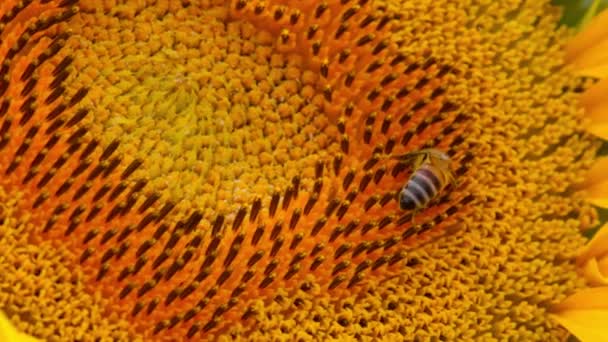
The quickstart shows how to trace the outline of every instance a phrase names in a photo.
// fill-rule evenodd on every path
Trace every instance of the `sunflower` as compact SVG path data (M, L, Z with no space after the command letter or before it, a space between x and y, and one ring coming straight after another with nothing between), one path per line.
M600 24L589 24L589 33L564 49L573 31L557 25L561 10L546 1L524 2L382 1L352 0L318 1L146 1L9 0L0 5L0 147L1 287L0 307L20 331L48 340L181 340L185 339L322 340L559 340L568 335L550 316L569 328L570 303L585 304L586 279L577 274L577 263L587 273L605 269L601 245L605 230L586 246L582 232L598 223L592 196L602 196L595 183L604 181L596 155L605 131L600 127L604 81L595 82L604 65L602 52L586 53L606 32ZM417 169L400 157L432 147L448 155L455 184L435 184L440 190L422 210L402 210L398 200L400 190Z

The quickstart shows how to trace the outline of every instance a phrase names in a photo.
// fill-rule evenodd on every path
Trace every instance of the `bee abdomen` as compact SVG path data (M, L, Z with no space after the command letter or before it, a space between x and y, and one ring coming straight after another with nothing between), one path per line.
M418 184L424 184L426 190L428 187L428 193L433 195L431 197L435 196L442 187L442 183L440 178L437 174L438 170L434 169L431 165L425 164L420 167L420 168L416 173L414 179L417 179Z
M426 206L429 202L438 192L441 186L441 182L440 179L429 165L423 165L418 169L403 188L400 195L400 207L404 210L412 210L416 208L421 208Z
M417 195L406 185L403 188L400 193L399 200L400 208L403 210L412 210L423 205L420 201Z

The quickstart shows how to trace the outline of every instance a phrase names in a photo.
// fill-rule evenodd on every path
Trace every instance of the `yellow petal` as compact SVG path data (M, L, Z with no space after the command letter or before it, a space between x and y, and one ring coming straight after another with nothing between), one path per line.
M587 131L592 134L596 136L605 140L608 140L608 118L603 122L595 124L589 124L586 128Z
M598 157L595 162L591 168L588 172L585 178L585 181L581 184L580 188L589 188L594 186L599 183L608 181L608 157Z
M35 338L23 333L19 332L13 325L6 315L0 310L0 341L5 342L36 342L41 340Z
M607 281L608 279L608 255L606 255L600 259L597 263L599 272L603 275L606 276Z
M603 182L596 184L592 187L585 189L585 197L589 203L590 203L601 208L608 208L608 180L604 180Z
M574 310L605 310L608 314L608 287L596 287L592 288L581 289L560 303L551 308L551 312L558 314L563 311Z
M602 258L602 265L594 257L585 263L580 269L581 274L587 281L589 285L594 286L604 286L608 285L608 273L606 273L606 266L608 258Z
M603 78L608 77L608 32L602 40L597 42L592 46L590 46L582 53L573 58L570 62L575 68L578 74L585 76Z
M608 97L605 95L608 94L608 76L605 76L605 78L596 83L583 93L580 98L580 104L585 110L585 116L588 120L587 130L593 134L603 139L608 140ZM602 73L608 74L608 63L603 67L607 70L595 72L599 74Z
M608 180L597 184L593 187L586 190L586 198L588 202L596 206L603 208L608 208Z
M608 40L608 25L605 24L608 22L608 10L604 10L595 17L591 21L586 27L569 42L566 48L566 59L567 61L580 67L587 67L583 65L576 64L576 60L582 56L588 53L588 50L595 50L595 53L601 54L600 50L596 49L597 46ZM605 55L608 52L604 52Z
M608 78L599 81L592 86L588 89L581 95L580 100L581 105L587 109L602 105L608 103L608 99L606 99L606 95L608 92Z
M608 318L608 287L596 287L582 290L572 295L561 303L553 307L550 316L572 333L582 342L603 342L608 341L608 330L607 326Z
M608 78L608 58L603 58L603 61L592 64L583 65L577 68L576 74L580 76L600 78ZM608 44L603 44L607 46ZM580 61L577 63L581 63Z
M608 256L608 223L603 225L589 242L579 251L577 259L577 264L582 265L586 263L592 259L597 259Z
M586 179L578 188L584 191L584 195L587 201L597 206L604 208L608 208L608 157L599 157L587 175Z

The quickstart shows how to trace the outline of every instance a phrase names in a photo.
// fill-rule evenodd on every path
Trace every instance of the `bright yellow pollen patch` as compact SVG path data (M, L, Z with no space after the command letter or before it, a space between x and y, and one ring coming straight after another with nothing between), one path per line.
M304 87L308 80L302 73L302 61L279 54L272 48L272 36L240 21L226 24L227 9L219 5L192 6L179 10L170 8L118 6L103 14L91 3L82 6L82 13L70 28L82 37L69 48L77 61L68 87L75 90L88 85L91 89L83 104L95 108L95 115L91 116L90 133L105 145L116 139L121 141L118 151L125 156L125 163L140 158L144 163L133 177L150 179L149 191L158 191L164 199L178 203L178 209L185 211L205 207L205 219L212 220L214 212L235 213L240 206L249 204L257 197L267 198L276 190L283 191L297 174L312 175L316 161L338 151L329 123L318 115L320 108L309 101L314 94ZM135 21L118 19L133 15L132 10L138 11ZM155 16L160 16L159 11L166 15L158 20L151 20ZM308 189L312 184L306 180L303 185Z

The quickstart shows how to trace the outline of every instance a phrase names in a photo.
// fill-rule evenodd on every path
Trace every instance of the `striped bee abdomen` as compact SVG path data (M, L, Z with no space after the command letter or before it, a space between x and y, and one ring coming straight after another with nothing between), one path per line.
M411 210L424 207L435 197L442 187L442 183L440 171L435 169L430 163L423 163L414 173L402 189L399 198L400 206L402 210Z

